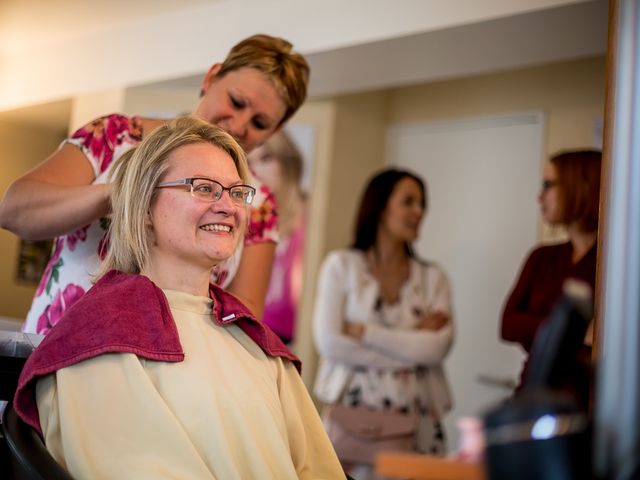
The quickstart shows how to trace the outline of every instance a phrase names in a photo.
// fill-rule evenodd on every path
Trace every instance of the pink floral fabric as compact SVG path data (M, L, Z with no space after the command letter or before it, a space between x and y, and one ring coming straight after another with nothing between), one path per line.
M275 199L273 193L263 184L259 184L255 178L253 182L256 187L257 197L255 202L255 206L252 206L248 228L249 235L245 244L260 243L265 233L272 232L274 236L277 231L277 219Z
M54 325L58 323L64 311L71 306L84 295L85 291L81 286L70 284L65 287L63 291L57 290L52 303L46 307L44 312L40 316L38 320L37 329L38 333L47 334Z
M51 257L37 289L23 328L24 332L46 334L57 323L64 312L92 286L92 276L97 270L109 242L106 234L109 226L110 218L102 218L89 225L84 226L69 234L55 239ZM95 174L94 184L107 182L114 162L126 152L140 143L143 137L142 118L137 116L129 117L117 114L112 114L97 119L82 127L63 143L73 144L84 153ZM277 240L277 217L274 197L267 188L252 180L257 192L252 207L244 244L248 245ZM238 248L235 255L224 264L219 266L212 279L223 287L228 286L237 270L242 248Z

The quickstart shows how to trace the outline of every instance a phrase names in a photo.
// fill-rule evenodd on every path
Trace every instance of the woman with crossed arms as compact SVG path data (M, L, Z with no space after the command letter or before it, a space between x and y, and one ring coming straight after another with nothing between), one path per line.
M415 451L443 455L447 449L441 420L451 406L450 392L442 366L453 342L453 328L449 285L445 273L437 264L418 259L412 247L426 211L427 201L426 189L421 179L410 172L392 169L381 172L373 177L367 186L358 210L353 247L331 252L324 261L319 276L313 325L315 343L321 356L321 364L316 379L314 391L318 399L329 405L365 406L378 412L388 411L417 415L419 419L413 446ZM357 478L371 474L371 465L345 465L347 472ZM327 417L324 422L331 436L331 420Z

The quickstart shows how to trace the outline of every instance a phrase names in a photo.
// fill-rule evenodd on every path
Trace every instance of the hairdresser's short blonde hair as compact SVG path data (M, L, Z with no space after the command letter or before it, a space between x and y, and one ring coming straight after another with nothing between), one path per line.
M168 158L173 151L185 145L200 143L208 143L226 152L232 159L243 182L247 184L249 176L246 158L243 150L233 137L220 128L198 119L183 117L172 121L158 128L146 137L138 146L121 157L115 167L116 172L111 200L112 206L112 217L109 232L109 247L98 277L110 270L115 269L128 273L139 273L147 262L151 236L146 221L148 212L157 192L156 187L163 177L168 167Z

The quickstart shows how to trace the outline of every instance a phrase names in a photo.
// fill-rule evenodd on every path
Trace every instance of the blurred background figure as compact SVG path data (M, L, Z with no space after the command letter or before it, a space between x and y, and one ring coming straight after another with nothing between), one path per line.
M322 358L314 389L317 398L328 405L324 413L325 426L347 471L356 478L368 478L372 470L367 461L353 462L340 447L345 437L343 424L332 412L352 409L349 419L361 416L363 406L368 413L372 410L388 425L402 421L400 415L416 419L408 450L442 455L447 451L441 419L451 406L450 391L441 365L450 350L454 336L449 285L444 272L434 263L418 259L411 246L417 238L427 205L427 191L421 179L406 171L388 169L374 176L366 188L358 211L352 247L331 252L321 266L313 322L314 341ZM373 442L363 450L374 451ZM369 427L376 421L368 419Z
M561 153L553 156L545 166L539 199L543 220L551 225L565 227L569 240L560 244L538 246L529 255L515 284L505 304L502 317L501 335L504 340L518 343L529 353L536 334L562 293L564 281L570 278L584 281L595 291L597 244L601 167L601 152L594 150L581 150ZM590 340L588 337L578 359L581 367L572 372L570 383L567 387L585 406L589 396L589 367L591 352ZM522 370L519 389L527 373L528 358Z
M298 308L302 284L306 197L301 186L301 182L304 165L302 155L293 141L285 131L281 130L250 154L248 158L250 166L255 176L273 192L278 210L278 217L280 236L266 298L263 319L286 344L290 344L294 338Z

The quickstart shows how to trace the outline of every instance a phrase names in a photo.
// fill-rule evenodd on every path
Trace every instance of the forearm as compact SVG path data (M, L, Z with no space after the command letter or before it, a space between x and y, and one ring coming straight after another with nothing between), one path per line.
M401 368L413 366L413 362L408 361L399 357L391 355L387 352L383 352L375 347L366 345L360 341L344 335L330 335L320 336L316 335L316 345L321 356L334 362L339 362L352 367L362 367L386 369L387 368Z
M405 330L391 329L372 325L367 327L362 338L364 344L383 351L389 355L408 363L415 365L429 365L440 364L449 352L453 341L453 326L449 324L436 330L419 329L415 330Z
M538 250L534 250L527 258L520 274L504 305L501 320L501 338L507 341L520 343L528 351L539 326L544 321L544 317L536 313L532 313L532 306L531 295L538 284L538 271L540 263Z
M0 227L4 228L27 240L37 240L56 237L73 231L92 222L108 213L110 209L110 185L104 184L69 186L53 184L38 180L21 179L10 186L0 204Z
M536 333L545 318L540 316L525 312L509 311L504 313L502 320L501 331L501 336L505 341L520 343L527 352L530 348Z

